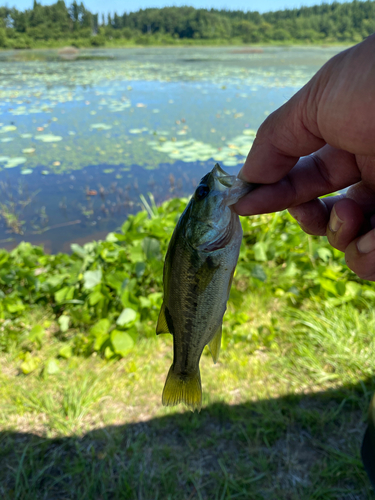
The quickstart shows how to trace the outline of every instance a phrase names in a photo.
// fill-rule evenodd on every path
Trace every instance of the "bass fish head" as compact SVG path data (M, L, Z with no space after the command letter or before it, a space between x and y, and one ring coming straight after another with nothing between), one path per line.
M208 252L220 249L226 246L230 241L234 232L237 228L236 221L238 221L238 216L230 207L241 198L257 186L243 182L233 175L228 175L217 163L212 171L205 175L201 180L183 216L185 220L184 229L185 236L191 246L198 250Z

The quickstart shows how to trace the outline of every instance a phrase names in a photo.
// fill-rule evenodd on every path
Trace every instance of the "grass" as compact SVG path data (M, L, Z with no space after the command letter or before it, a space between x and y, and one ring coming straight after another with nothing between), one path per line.
M73 46L81 49L126 48L159 47L240 47L254 49L258 49L275 46L288 47L292 46L301 47L346 47L360 41L360 40L355 41L350 39L341 41L335 40L317 40L311 41L289 40L279 41L275 40L259 43L246 43L240 38L206 39L190 39L186 38L178 39L173 39L172 37L160 38L155 37L148 39L146 35L138 39L106 39L104 45L92 46L90 38L49 40L33 40L24 46L17 46L16 49L26 50L35 49L39 50L48 49L60 49L69 46ZM40 60L44 56L41 54L27 57L21 52L16 55L17 60ZM13 48L10 44L9 46L0 48L0 52L4 50L12 50Z
M20 361L16 348L0 358L0 497L6 499L54 499L220 500L229 499L358 500L375 498L361 462L359 452L370 397L375 388L375 375L373 366L375 314L365 303L361 312L349 304L338 308L312 309L300 312L282 307L272 298L252 295L248 300L249 322L239 326L235 333L226 333L219 362L215 366L207 352L202 356L203 408L200 414L185 411L183 407L165 408L161 407L161 394L165 378L172 359L172 339L167 335L140 341L127 357L117 362L106 362L98 357L60 359L58 372L52 374L36 371L27 376L19 374ZM53 334L38 353L41 358L48 358L61 347L61 343ZM278 318L279 329L274 339L268 342L266 326L276 314ZM263 347L251 340L255 331L264 336Z

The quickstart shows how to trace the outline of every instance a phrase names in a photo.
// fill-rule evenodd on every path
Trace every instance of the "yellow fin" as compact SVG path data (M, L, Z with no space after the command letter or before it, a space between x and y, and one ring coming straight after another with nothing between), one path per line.
M164 406L174 406L182 402L186 404L192 411L198 410L200 412L202 404L202 394L200 374L199 367L196 372L191 375L184 377L173 372L173 364L169 371L165 384L162 396L162 402Z
M164 333L170 333L167 323L166 317L165 314L165 306L163 301L159 315L159 316L156 329L156 334L158 335Z
M213 359L213 361L215 365L218 360L221 346L222 326L221 324L220 326L212 340L210 341L208 345Z

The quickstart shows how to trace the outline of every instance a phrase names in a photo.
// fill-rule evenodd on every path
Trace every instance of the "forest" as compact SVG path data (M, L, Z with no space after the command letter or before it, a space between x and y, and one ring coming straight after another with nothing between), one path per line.
M35 0L32 8L21 12L15 8L0 7L0 47L18 49L40 47L57 47L69 44L77 47L104 46L194 44L244 44L295 43L299 44L312 43L351 43L360 41L375 31L375 2L369 0L362 2L357 1L342 3L335 2L296 9L288 9L261 14L255 11L240 11L196 9L192 7L180 7L150 8L128 13L100 16L91 12L81 3L74 2L68 7L63 0L44 7Z

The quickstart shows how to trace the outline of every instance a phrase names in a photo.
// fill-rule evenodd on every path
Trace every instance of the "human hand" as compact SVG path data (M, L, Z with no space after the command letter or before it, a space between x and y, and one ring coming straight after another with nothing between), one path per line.
M308 234L326 235L331 245L344 252L348 266L361 278L375 281L375 209L375 34L361 43L339 54L327 62L311 80L285 104L269 116L261 126L239 177L249 182L264 184L237 202L235 209L241 216L272 212L288 208L291 214ZM343 189L354 184L344 195L321 199L317 197Z

